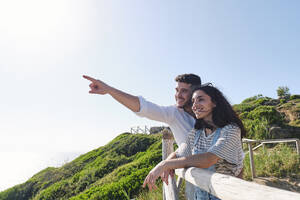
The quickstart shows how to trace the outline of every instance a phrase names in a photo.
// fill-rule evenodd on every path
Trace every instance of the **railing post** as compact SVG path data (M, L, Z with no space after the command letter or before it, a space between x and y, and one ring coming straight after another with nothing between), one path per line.
M256 177L255 168L253 154L252 146L252 142L249 142L248 144L249 152L250 166L252 175L252 179L254 179Z
M150 134L150 131L146 125L145 126L145 132L146 134Z
M163 136L162 143L162 159L165 160L174 150L173 146L174 142L173 136L171 132L167 129L164 129L162 132ZM163 185L163 199L166 200L178 200L179 198L178 191L176 185L175 177L173 178L172 179L169 175L168 180L169 184L167 186L164 182Z
M300 140L298 138L296 141L296 146L297 154L300 155Z

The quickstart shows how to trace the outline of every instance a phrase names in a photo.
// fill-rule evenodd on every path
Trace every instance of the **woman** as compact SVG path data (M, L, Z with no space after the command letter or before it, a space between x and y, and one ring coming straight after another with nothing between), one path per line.
M243 161L244 155L242 149L241 137L245 136L245 130L243 124L234 111L229 103L220 91L216 88L210 85L206 85L195 89L193 93L192 100L193 104L192 109L196 117L196 122L193 130L191 130L185 143L183 144L165 160L161 162L154 168L149 173L144 182L143 187L148 186L150 190L155 186L155 181L160 175L164 181L167 181L167 178L171 171L178 168L196 167L203 168L207 168L209 170L238 177L241 177L243 166ZM196 187L195 194L195 200L199 200L218 199L218 198Z

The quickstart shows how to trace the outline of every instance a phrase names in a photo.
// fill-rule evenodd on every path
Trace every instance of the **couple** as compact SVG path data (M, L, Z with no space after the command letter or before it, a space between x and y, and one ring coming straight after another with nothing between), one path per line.
M241 177L243 166L243 155L241 137L245 135L245 130L241 121L233 110L231 106L221 92L215 87L208 85L201 86L201 80L199 76L192 74L185 74L175 77L177 83L175 96L176 106L159 106L150 102L139 96L134 96L114 88L99 80L86 76L82 76L91 82L89 92L93 94L109 94L116 100L134 112L139 116L163 122L169 125L179 148L164 161L160 162L157 166L150 171L144 182L144 188L147 184L150 190L154 187L156 180L160 175L165 182L168 176L173 170L178 168L193 167L206 168L213 171L238 177ZM218 198L196 187L195 194L195 200L219 199Z

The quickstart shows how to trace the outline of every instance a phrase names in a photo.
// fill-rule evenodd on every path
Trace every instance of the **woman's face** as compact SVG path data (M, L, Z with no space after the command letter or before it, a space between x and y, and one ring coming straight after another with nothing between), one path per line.
M210 96L207 95L204 91L200 90L196 90L193 94L192 99L193 104L192 109L197 119L202 119L206 121L212 121L212 113L213 109L216 105L212 102Z

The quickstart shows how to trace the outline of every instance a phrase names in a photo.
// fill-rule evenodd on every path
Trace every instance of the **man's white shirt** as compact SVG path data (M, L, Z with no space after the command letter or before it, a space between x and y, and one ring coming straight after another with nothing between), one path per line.
M149 119L162 122L168 124L174 136L174 138L178 146L185 142L189 132L194 127L195 121L194 117L184 111L184 109L176 107L175 105L169 106L160 106L148 101L142 97L140 95L139 97L140 107L140 111L134 113L141 117L145 117Z

